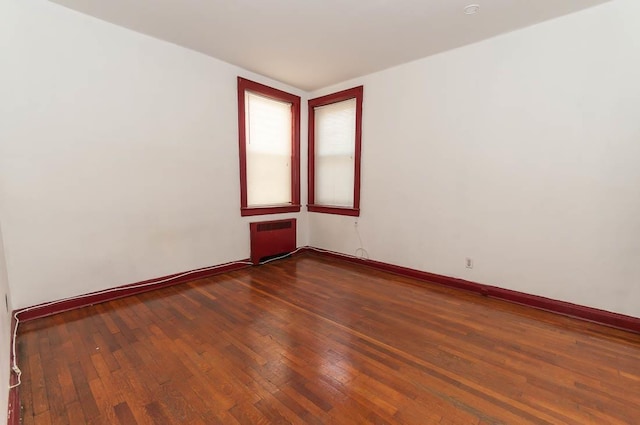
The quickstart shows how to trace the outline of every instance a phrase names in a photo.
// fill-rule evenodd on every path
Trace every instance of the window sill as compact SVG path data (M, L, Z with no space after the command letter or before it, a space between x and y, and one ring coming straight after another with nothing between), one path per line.
M298 205L284 205L282 206L275 206L253 207L245 207L241 208L241 216L251 216L273 214L285 213L296 212L300 212L302 206Z
M307 208L309 212L325 213L330 214L350 216L358 217L360 214L360 210L355 208L342 207L330 206L312 205L308 205Z

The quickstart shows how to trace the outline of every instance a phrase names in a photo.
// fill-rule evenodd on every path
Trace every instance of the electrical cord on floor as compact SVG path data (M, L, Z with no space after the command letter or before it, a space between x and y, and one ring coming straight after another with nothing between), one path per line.
M281 259L286 258L306 248L307 247L302 247L295 249L295 250L283 255L268 259L259 263L258 264L258 265L262 265Z
M29 307L16 311L13 315L15 322L13 333L11 353L12 359L11 369L17 377L17 382L9 386L9 390L15 388L21 385L21 378L22 372L18 365L16 345L18 329L20 321L19 316L22 313L50 306L69 301L83 298L89 295L93 296L141 288L155 285L167 282L186 276L199 272L219 269L219 268L231 265L253 265L253 263L246 261L234 261L214 266L206 267L183 273L161 280L129 286L112 288L95 292L88 294L73 296Z
M351 258L356 259L369 260L367 251L362 248L358 248L355 252L362 251L368 256L364 257L354 255L346 254L334 251L328 250L312 247L307 246L305 247L300 247L295 250L277 257L271 258L257 264L259 265L263 265L271 262L277 260L281 259L286 258L302 250L308 250L313 251Z

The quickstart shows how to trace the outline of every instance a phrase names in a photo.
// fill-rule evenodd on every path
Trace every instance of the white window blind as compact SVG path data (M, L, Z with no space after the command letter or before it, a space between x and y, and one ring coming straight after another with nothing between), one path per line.
M246 142L247 206L251 207L273 205L290 204L292 200L291 164L292 152L292 104L271 99L249 92L245 92Z
M315 205L321 205L347 207L353 207L354 203L355 138L356 124L356 98L314 108L315 171L314 175L315 185Z

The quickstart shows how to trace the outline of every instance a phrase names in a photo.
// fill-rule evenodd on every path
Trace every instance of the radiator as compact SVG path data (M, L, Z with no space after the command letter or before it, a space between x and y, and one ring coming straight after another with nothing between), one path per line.
M251 260L254 264L258 264L262 259L292 252L296 249L296 219L281 220L250 223Z

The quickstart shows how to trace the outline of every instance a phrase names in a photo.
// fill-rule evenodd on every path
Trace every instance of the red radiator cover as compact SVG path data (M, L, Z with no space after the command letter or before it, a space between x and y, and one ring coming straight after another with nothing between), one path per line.
M296 219L285 219L280 220L250 223L251 256L251 260L254 264L258 264L263 258L280 254L285 254L296 250Z

